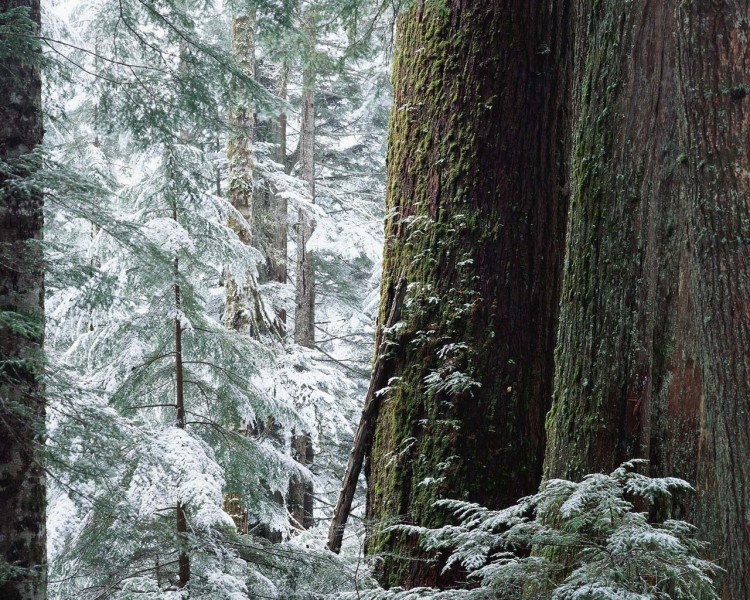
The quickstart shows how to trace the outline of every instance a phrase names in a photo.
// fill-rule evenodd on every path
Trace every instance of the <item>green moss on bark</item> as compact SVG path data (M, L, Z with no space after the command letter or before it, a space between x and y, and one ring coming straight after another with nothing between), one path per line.
M381 324L389 313L396 281L404 277L409 285L400 323L391 333L389 388L383 399L373 445L366 467L368 478L369 553L384 555L379 574L386 585L451 585L461 575L454 572L440 576L440 564L424 562L415 540L384 529L396 522L414 522L430 526L445 523L449 516L432 505L440 497L462 498L499 508L536 489L540 479L544 442L543 422L551 390L552 357L565 211L563 137L565 119L562 9L552 2L531 6L526 2L418 2L400 23L394 70L395 101L391 120L388 165L388 210ZM553 50L547 53L536 52L542 45Z

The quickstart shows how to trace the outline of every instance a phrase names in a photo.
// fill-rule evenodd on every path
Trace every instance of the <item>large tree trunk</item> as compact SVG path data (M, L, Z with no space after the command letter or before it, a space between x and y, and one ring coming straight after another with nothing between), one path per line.
M555 400L549 419L549 445L546 464L547 475L578 478L592 469L610 470L629 457L641 455L674 463L678 456L659 457L659 448L650 446L664 436L664 425L651 408L672 392L678 405L686 405L696 401L689 382L695 375L690 363L692 325L688 317L691 301L686 285L681 285L680 273L687 267L686 248L687 216L681 209L678 157L681 151L676 128L674 42L674 12L663 3L635 2L626 6L612 0L594 10L583 0L577 2L576 35L578 52L575 61L574 135L571 196L556 369ZM693 418L686 423L674 421L671 426L694 430ZM687 347L676 347L677 332Z
M0 573L0 597L9 600L34 600L46 598L46 482L42 461L45 409L42 381L42 349L44 329L44 281L41 246L43 219L43 197L40 189L27 181L34 169L27 156L42 140L41 81L35 58L13 49L12 54L3 56L0 71ZM27 29L30 36L39 35L40 9L38 0L0 0L0 14L23 6L28 9L28 21L18 27ZM0 39L0 46L11 49L23 39L19 36Z
M541 478L545 442L544 421L551 394L552 363L564 233L566 156L565 61L566 34L564 2L517 0L460 1L449 3L419 1L400 22L393 76L395 96L390 131L385 261L380 326L386 321L404 277L407 289L400 322L385 332L387 364L382 380L389 385L383 393L371 452L367 460L369 537L368 553L385 553L378 574L384 585L451 585L461 574L440 574L442 564L408 559L423 558L414 538L384 529L398 521L433 526L446 523L446 514L432 505L440 497L462 498L498 509L536 490Z
M678 475L696 484L699 493L659 509L690 518L713 544L712 555L727 569L722 596L736 600L750 597L750 486L750 393L747 366L750 357L748 244L750 225L747 143L750 126L746 107L748 51L745 41L750 11L748 2L702 3L600 2L596 8L582 0L576 2L577 72L572 190L553 405L549 418L546 476L576 478L587 472L608 470L634 455L650 458L652 475Z
M679 49L678 68L681 79L679 99L686 118L680 129L687 161L685 167L688 184L684 193L691 220L690 243L692 264L689 282L695 310L693 321L698 327L696 354L702 401L700 459L698 467L701 510L699 526L713 545L713 554L727 571L723 588L723 596L737 600L750 598L750 112L750 1L737 0L718 3L680 3L677 16Z

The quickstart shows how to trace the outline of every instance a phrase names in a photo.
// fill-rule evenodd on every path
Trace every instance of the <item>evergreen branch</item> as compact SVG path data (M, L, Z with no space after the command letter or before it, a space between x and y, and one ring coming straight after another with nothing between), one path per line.
M317 344L313 347L317 350L327 357L328 357L329 361L339 365L346 370L358 376L365 378L369 376L369 373L356 369L347 365L340 360L335 358L320 348ZM325 360L323 359L317 358L313 357L313 360ZM361 361L350 361L353 362L361 363Z

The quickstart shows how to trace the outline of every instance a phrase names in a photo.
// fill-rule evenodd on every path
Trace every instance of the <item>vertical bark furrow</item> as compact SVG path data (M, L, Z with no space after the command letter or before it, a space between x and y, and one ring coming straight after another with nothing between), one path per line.
M386 553L379 573L384 585L449 585L461 576L455 571L440 575L441 564L423 562L415 540L383 529L401 520L431 526L445 522L446 515L432 505L440 497L464 498L494 507L506 506L538 487L545 441L543 423L551 391L552 357L565 208L565 71L565 2L419 1L401 20L393 74L395 98L390 127L386 240L380 327L388 316L401 277L408 285L400 322L386 333L388 393L383 394L372 448L366 466L368 481L369 553Z
M711 4L691 3L679 5L679 61L686 155L686 198L692 218L691 240L693 267L690 283L695 299L695 321L701 330L698 351L704 405L702 434L706 443L700 466L702 500L699 526L713 545L713 553L727 571L722 591L725 598L750 598L750 408L750 191L750 161L748 157L750 134L750 46L750 2L740 1Z
M547 476L576 478L588 472L609 470L633 455L650 458L652 475L680 476L696 484L698 494L655 509L695 521L702 536L713 543L712 554L727 571L722 584L723 598L749 598L750 517L750 371L750 285L750 220L747 145L750 123L747 107L750 6L747 2L620 3L613 0L592 3L576 1L576 59L579 92L574 103L573 179L557 355L553 407L548 418Z

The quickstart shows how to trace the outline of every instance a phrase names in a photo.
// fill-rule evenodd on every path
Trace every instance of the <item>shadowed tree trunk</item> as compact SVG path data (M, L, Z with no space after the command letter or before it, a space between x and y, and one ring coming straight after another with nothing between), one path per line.
M291 481L288 494L289 510L293 527L308 529L314 525L313 504L313 485L299 477L295 477ZM292 456L301 465L309 467L314 463L314 452L310 436L306 434L292 436Z
M747 99L748 47L744 41L750 21L750 5L746 2L697 3L601 2L593 8L583 0L575 3L576 88L572 184L553 406L548 419L548 445L545 476L576 478L588 472L607 471L634 455L651 459L651 474L680 476L696 484L697 494L657 509L692 520L713 546L711 553L727 571L722 588L723 598L750 598L750 486L750 372L750 323L748 171L747 143L750 126Z
M713 554L727 571L722 592L725 597L735 600L750 598L750 154L750 44L750 2L738 0L718 3L681 3L678 10L679 70L681 81L679 100L687 121L681 128L688 185L684 193L691 217L690 242L692 267L689 280L698 330L696 351L702 395L700 459L698 467L701 509L699 525L713 545Z
M46 598L46 484L42 461L45 409L42 381L42 349L44 330L44 281L41 246L43 219L43 198L41 190L27 181L36 167L27 155L42 141L43 131L41 112L41 80L33 47L19 48L21 37L0 37L0 203L0 596L5 600L40 600ZM24 7L28 12L15 14L7 20L33 36L39 35L40 9L38 0L0 0L0 14Z
M390 127L385 261L380 324L382 329L404 279L407 288L399 322L383 333L385 357L377 422L366 469L368 480L369 553L385 553L378 575L384 585L450 585L462 576L454 570L441 576L442 564L408 559L425 558L413 537L383 530L397 521L436 527L449 518L432 504L440 497L462 498L499 509L536 490L541 478L545 440L544 421L549 403L566 206L566 49L565 3L541 1L457 1L452 2L418 1L400 22L393 75L395 98Z
M182 312L182 289L180 283L181 278L179 258L178 253L173 260L173 272L174 276L173 295L175 313L174 324L174 342L175 426L183 431L186 427L185 386L183 355L183 344L181 316ZM185 588L189 585L191 574L191 563L189 547L189 536L188 521L184 503L178 499L175 508L175 535L178 569L178 577L177 584L180 589ZM178 224L180 218L175 181L174 156L171 148L166 154L165 161L168 180L167 195L172 208L172 219Z
M306 42L302 83L303 92L299 152L300 176L306 184L311 200L315 203L315 163L314 158L315 136L315 101L316 81L315 48L317 36L316 10L312 3L306 8L303 26ZM315 346L315 276L313 252L308 249L307 244L315 226L314 220L307 211L300 209L298 213L296 263L295 323L294 340L299 345L311 348ZM289 509L292 516L293 525L307 528L313 524L313 489L310 483L296 479L291 482L289 493ZM308 433L303 433L292 437L293 454L299 463L309 466L313 461L312 441Z

